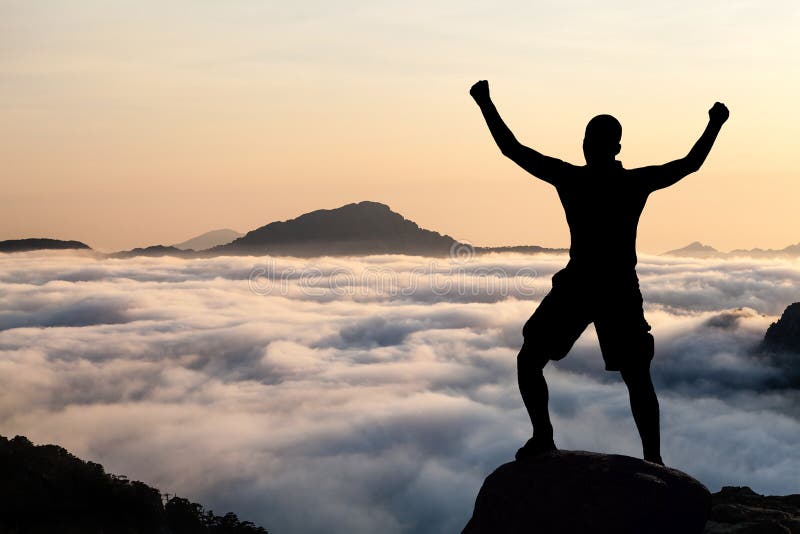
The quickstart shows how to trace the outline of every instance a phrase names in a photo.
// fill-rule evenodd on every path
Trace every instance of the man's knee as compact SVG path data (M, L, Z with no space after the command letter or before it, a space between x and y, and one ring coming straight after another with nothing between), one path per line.
M653 389L649 361L627 366L620 370L621 376L628 388L634 390Z
M517 357L517 361L518 369L529 372L541 371L545 366L549 360L545 351L529 342L527 341L523 343Z

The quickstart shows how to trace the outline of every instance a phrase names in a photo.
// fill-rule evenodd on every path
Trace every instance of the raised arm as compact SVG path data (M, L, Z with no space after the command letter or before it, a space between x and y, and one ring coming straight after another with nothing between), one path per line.
M651 191L661 189L673 185L684 177L700 169L712 147L722 126L729 116L729 111L723 103L716 102L709 111L709 121L703 133L685 157L662 165L646 167L635 170L637 180L642 180L644 186Z
M546 156L532 149L521 144L501 118L490 97L488 83L485 79L474 84L470 90L470 94L478 105L486 121L488 127L497 145L503 154L533 175L543 180L555 185L573 166L558 159Z

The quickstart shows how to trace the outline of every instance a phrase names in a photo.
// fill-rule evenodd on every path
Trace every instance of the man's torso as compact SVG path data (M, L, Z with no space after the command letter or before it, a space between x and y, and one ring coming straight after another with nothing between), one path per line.
M557 190L565 212L571 235L570 256L570 268L589 277L635 277L637 228L639 219L649 194L616 160L613 166L598 169L587 166L578 167L558 184Z

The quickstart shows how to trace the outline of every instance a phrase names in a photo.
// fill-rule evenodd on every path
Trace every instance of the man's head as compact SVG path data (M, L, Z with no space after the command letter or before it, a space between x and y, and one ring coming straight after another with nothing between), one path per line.
M622 129L621 125L617 119L610 115L597 115L588 122L583 143L583 147L584 155L588 165L609 163L615 159L621 148L620 144Z

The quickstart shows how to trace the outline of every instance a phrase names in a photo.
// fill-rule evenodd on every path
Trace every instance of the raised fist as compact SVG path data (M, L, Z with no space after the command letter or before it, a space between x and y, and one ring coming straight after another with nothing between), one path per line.
M480 101L489 98L489 88L487 80L480 80L473 85L470 90L470 94L476 101Z
M709 115L710 121L721 125L728 119L729 115L729 111L727 107L723 104L719 102L716 102L709 111Z

